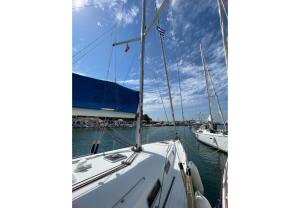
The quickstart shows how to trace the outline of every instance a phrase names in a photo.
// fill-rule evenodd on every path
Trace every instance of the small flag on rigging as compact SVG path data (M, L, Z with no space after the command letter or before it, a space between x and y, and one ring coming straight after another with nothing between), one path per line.
M160 28L162 27L157 26L157 30L160 34L163 38L164 37L165 31L165 29Z
M128 51L130 48L128 44L128 42L126 45L125 52L129 52Z

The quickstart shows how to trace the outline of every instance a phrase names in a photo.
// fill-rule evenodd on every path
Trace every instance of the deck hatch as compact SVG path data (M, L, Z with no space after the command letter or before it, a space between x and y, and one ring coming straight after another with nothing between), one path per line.
M152 205L153 205L158 194L161 188L161 185L160 180L157 180L154 186L149 194L147 198L148 207L152 207Z
M113 163L127 158L128 157L119 153L115 153L117 154L112 154L104 157L104 159L109 160L107 161L113 162Z

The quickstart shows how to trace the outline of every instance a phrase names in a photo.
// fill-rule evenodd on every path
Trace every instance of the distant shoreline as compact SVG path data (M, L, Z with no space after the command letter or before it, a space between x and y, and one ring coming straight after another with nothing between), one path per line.
M135 127L136 121L133 119L112 119L93 117L73 117L72 120L72 127L75 128L131 128ZM144 127L156 127L173 126L173 123L169 121L152 121L148 122L144 121L143 124ZM190 121L176 121L176 125L179 126L188 126L197 125L196 121L192 120L188 120ZM198 125L200 125L199 122Z

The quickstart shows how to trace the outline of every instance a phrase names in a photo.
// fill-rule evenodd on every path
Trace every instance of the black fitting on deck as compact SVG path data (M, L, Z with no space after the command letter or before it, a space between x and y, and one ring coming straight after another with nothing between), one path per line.
M180 170L183 170L183 166L181 162L180 161L179 166Z

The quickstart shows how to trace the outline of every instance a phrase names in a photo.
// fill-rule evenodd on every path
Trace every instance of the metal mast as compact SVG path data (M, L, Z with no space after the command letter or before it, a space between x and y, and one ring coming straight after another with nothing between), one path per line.
M224 29L223 17L221 9L221 5L220 0L217 0L218 4L218 8L220 23L222 37L223 43L224 52L225 62L228 69L228 54L227 41L225 36Z
M221 109L221 108L217 94L216 94L212 78L208 70L207 69L206 60L205 62L206 68L208 77L209 77L211 84L214 96L216 100L218 108L218 112L222 122L225 128L225 121L222 110Z
M141 41L141 51L140 56L141 60L140 65L140 80L139 101L137 114L136 131L136 144L134 150L135 151L141 151L142 149L141 145L141 141L143 114L143 108L144 76L144 59L145 43L145 39L147 35L161 13L163 9L166 5L168 1L169 0L164 0L157 11L155 15L151 21L147 29L145 25L146 17L146 0L142 0L142 5L141 32L140 37L134 38L127 40L113 43L112 46L116 46L133 42Z
M136 128L136 151L141 151L141 139L143 116L143 100L144 82L144 59L145 39L145 32L144 34L145 28L145 22L146 14L145 16L146 8L145 0L142 0L142 8L141 31L141 50L140 70L140 88L139 97L138 114Z
M167 65L165 55L165 50L164 45L163 38L161 34L159 34L160 39L160 43L162 52L162 59L163 59L165 75L168 89L168 94L170 102L170 105L172 117L175 133L176 131L176 126L174 110L173 106L171 90L169 80ZM158 27L159 25L159 19L158 21Z
M211 107L210 94L208 86L208 79L207 75L206 66L205 62L204 55L201 44L200 45L200 53L203 67L204 73L206 84L206 88L208 97L209 111L210 116L211 120L212 124L213 122L213 120L211 111Z

